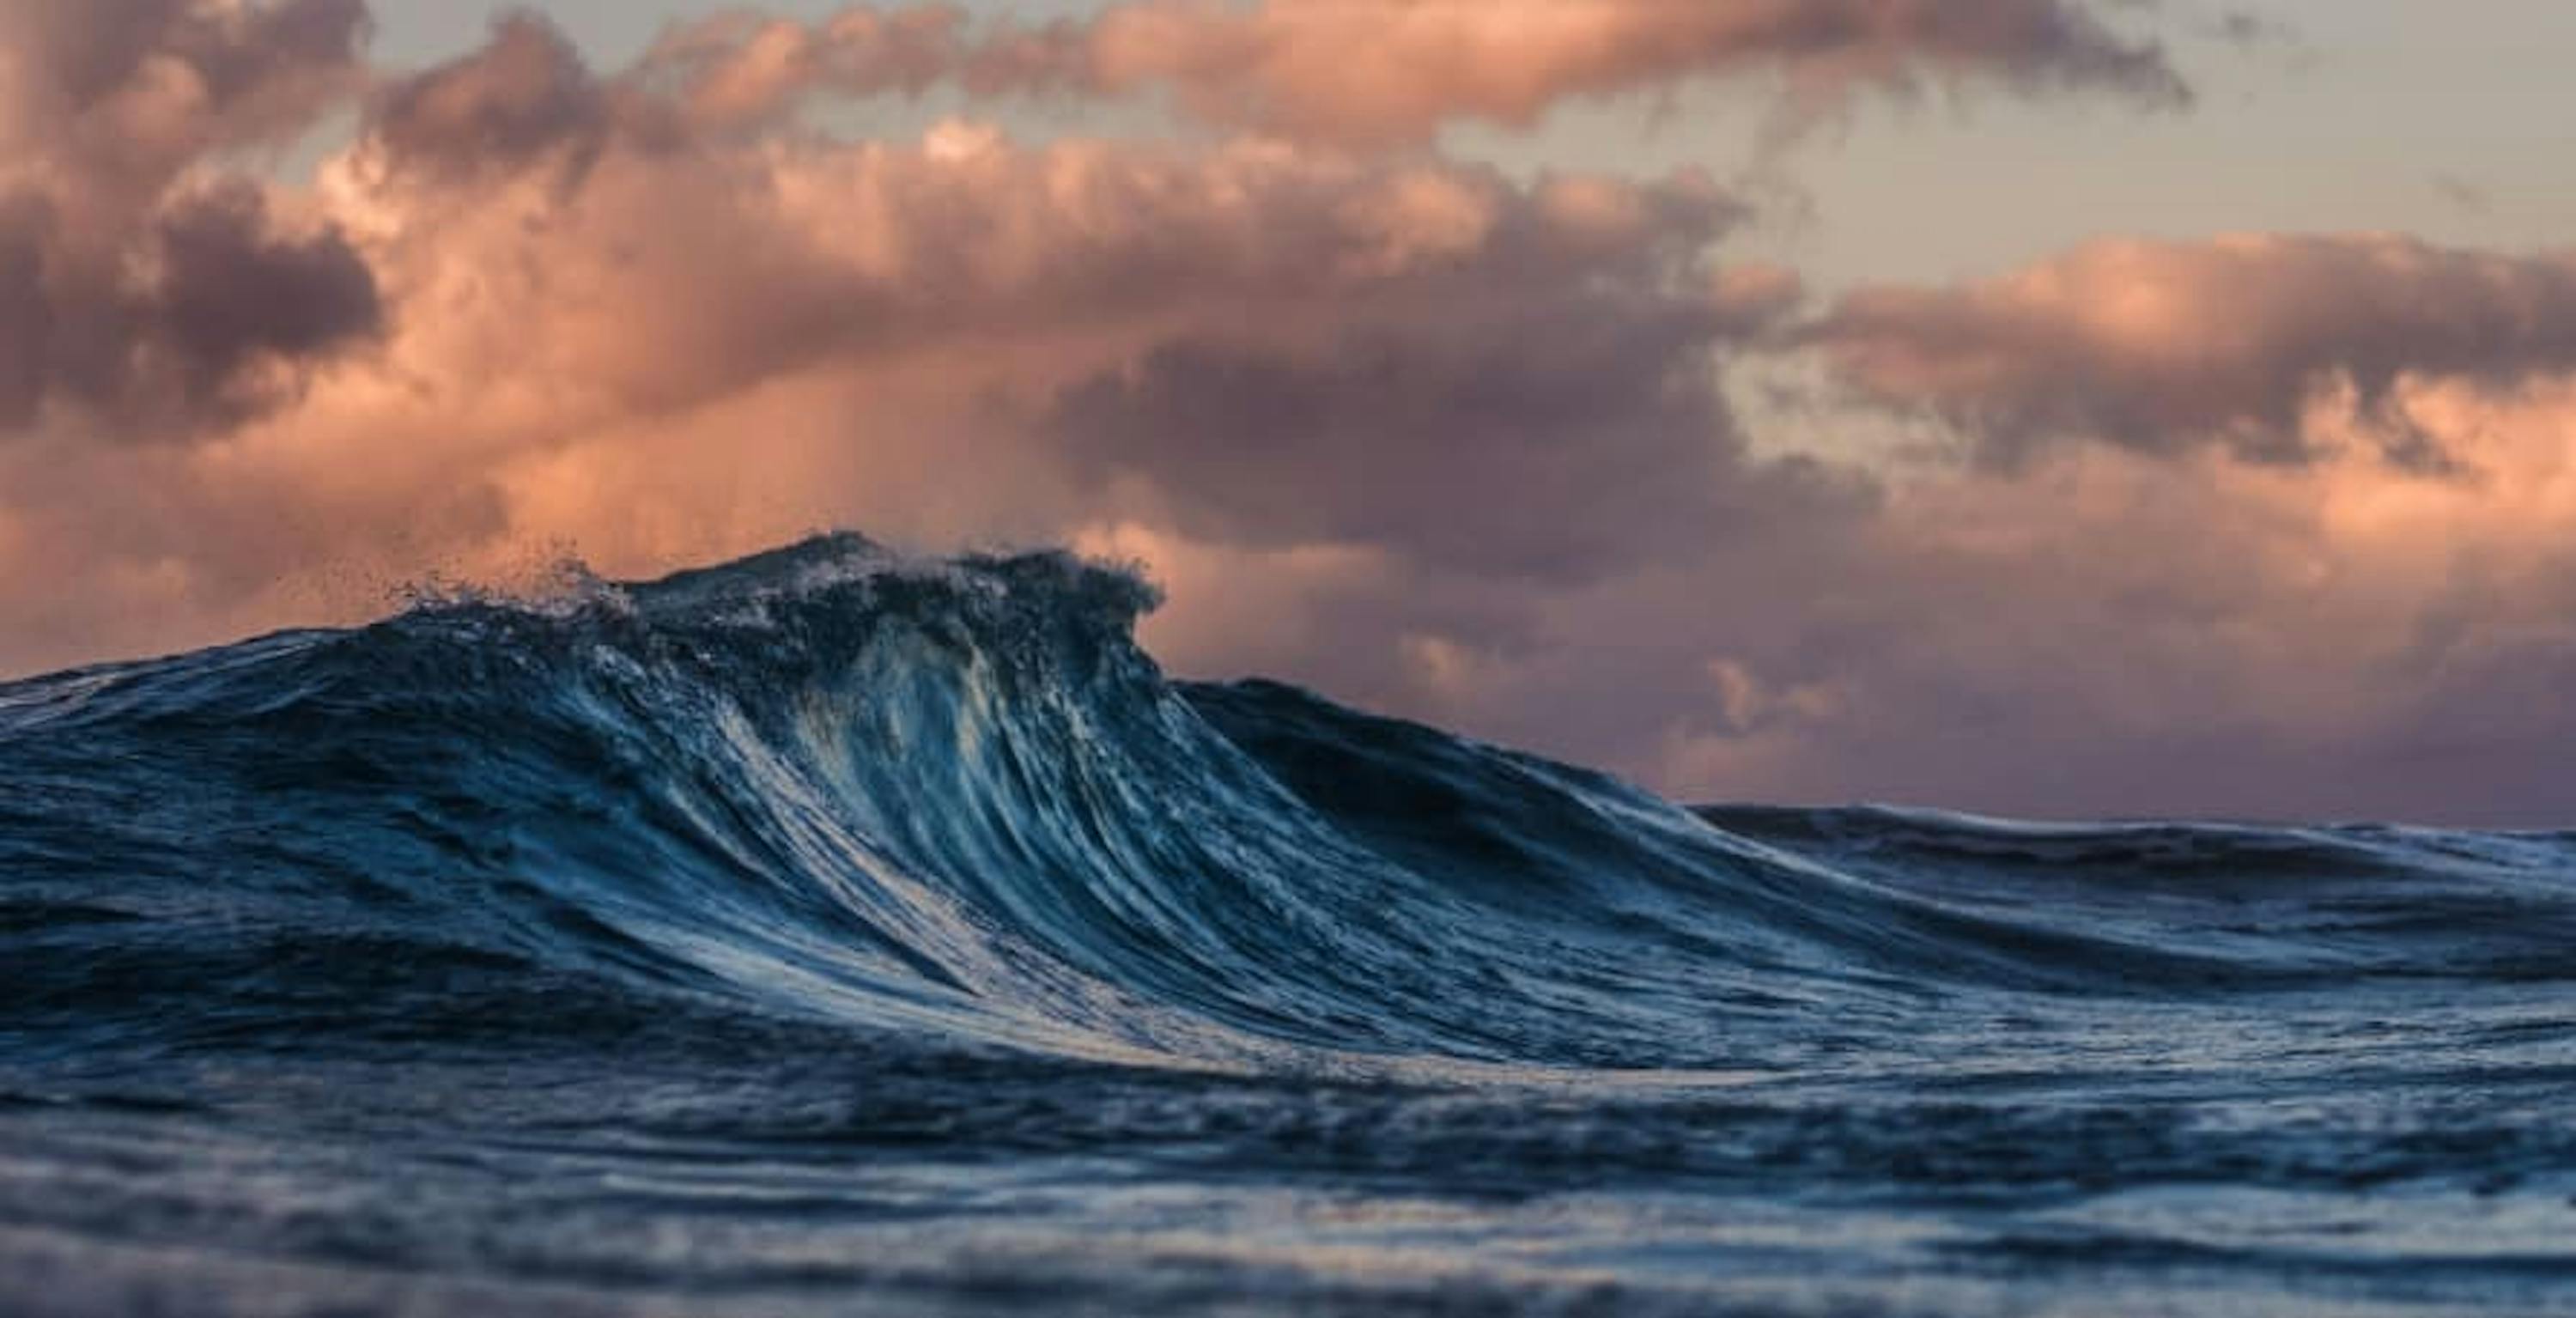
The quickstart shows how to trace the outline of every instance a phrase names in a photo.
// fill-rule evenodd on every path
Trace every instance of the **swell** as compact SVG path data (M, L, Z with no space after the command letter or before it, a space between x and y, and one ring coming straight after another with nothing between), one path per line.
M25 1048L69 1048L97 1033L256 1049L626 1040L670 1020L796 1019L1063 1055L1241 1065L1373 1057L1640 1069L1788 1066L1948 995L2228 995L2371 975L2547 974L2575 926L2559 839L2307 830L2036 830L1890 812L1684 812L1610 778L1340 708L1287 686L1170 684L1131 638L1154 595L1134 577L1053 553L914 562L844 535L652 584L588 585L549 602L450 598L358 631L290 633L223 650L0 687L0 946L11 962L0 1028Z

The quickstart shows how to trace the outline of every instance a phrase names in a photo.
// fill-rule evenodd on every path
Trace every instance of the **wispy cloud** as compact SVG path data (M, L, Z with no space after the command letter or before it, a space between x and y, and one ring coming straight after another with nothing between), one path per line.
M1803 100L1827 102L1866 86L1906 91L1934 81L1995 84L2023 91L2105 91L2156 104L2188 100L2189 88L2158 45L2122 36L2078 0L1267 0L1249 7L1208 0L1126 0L1091 16L1030 28L1001 24L978 28L956 6L854 7L811 26L731 15L670 33L639 73L645 80L675 86L700 119L737 124L774 116L813 94L872 96L954 82L975 93L1107 98L1166 91L1186 115L1211 126L1351 145L1415 143L1456 122L1527 126L1559 103L1719 76L1780 72Z

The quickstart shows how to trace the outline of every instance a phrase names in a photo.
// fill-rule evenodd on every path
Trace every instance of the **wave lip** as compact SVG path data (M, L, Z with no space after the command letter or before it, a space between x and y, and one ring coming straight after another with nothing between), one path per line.
M584 583L543 602L451 595L358 631L290 633L216 651L0 686L0 941L16 965L9 1018L30 1038L114 1027L253 1048L621 1034L673 1018L809 1020L1044 1053L1178 1065L1352 1067L1412 1062L1660 1071L1800 1067L1898 1031L1929 1002L1958 998L2201 998L2387 976L2552 975L2576 921L2564 839L2387 831L2134 826L2055 830L1892 811L1682 811L1614 779L1341 707L1278 683L1173 684L1132 640L1155 592L1132 574L1052 553L914 560L845 534L650 583Z

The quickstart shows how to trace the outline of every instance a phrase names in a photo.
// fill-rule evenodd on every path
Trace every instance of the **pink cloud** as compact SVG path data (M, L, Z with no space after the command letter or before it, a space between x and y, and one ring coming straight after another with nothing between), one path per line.
M1989 457L2012 458L2051 441L2096 439L2159 452L2211 443L2278 460L2311 456L2303 419L2315 403L2342 393L2383 422L2383 442L2401 457L2429 458L2386 405L2404 377L2470 376L2497 381L2576 369L2576 261L2562 255L2513 256L2447 249L2398 235L2247 235L2196 242L2103 241L1997 280L1955 288L1866 288L1847 295L1805 334L1861 396L1887 407L1925 410L1951 421Z
M1780 70L1807 101L1835 99L1862 85L1908 91L1927 81L1988 81L2024 90L2099 88L2162 104L2187 99L2187 88L2157 45L2120 36L2079 0L1378 0L1268 0L1248 6L1209 0L1127 0L1087 18L973 32L956 6L854 7L812 27L725 17L674 31L645 65L651 79L680 85L701 119L729 123L756 122L816 93L873 96L957 80L974 92L1093 97L1169 91L1183 110L1206 125L1354 145L1415 143L1456 122L1526 127L1558 104L1715 76Z
M1483 465L1502 500L1536 481L1589 501L1557 536L1520 535L1524 565L1552 570L1645 551L1617 534L1629 493L1656 499L1671 530L1748 475L1707 362L1790 307L1796 281L1776 269L1720 270L1705 255L1740 209L1704 179L1511 178L1483 167L1264 142L1169 147L1077 140L1031 149L969 124L946 124L915 143L756 138L701 128L628 82L597 76L541 22L515 19L469 57L385 85L369 100L364 133L307 194L277 197L309 236L272 235L248 203L169 248L184 258L238 232L265 236L258 254L172 262L172 334L224 376L246 353L301 360L293 389L195 428L196 448L140 462L85 452L76 429L33 418L25 447L66 506L106 501L155 513L85 523L26 506L10 513L92 576L184 581L190 610L77 593L11 565L0 614L47 619L10 657L15 664L196 637L209 615L253 625L288 615L271 583L318 570L371 580L424 564L493 571L547 538L573 538L614 567L741 550L841 517L934 537L1067 534L1118 508L1264 539L1361 531L1477 559L1492 518L1462 517L1442 482ZM1239 412L1193 430L1170 412L1170 365L1196 359L1335 399L1339 449ZM1303 484L1302 513L1280 521L1241 499L1242 470ZM377 299L377 318L299 311L341 286ZM362 354L326 354L359 325L382 334ZM1580 333L1587 368L1549 360Z

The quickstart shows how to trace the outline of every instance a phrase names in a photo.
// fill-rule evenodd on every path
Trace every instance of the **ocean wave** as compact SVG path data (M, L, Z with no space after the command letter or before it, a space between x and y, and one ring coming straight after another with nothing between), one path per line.
M1616 779L1339 706L1282 684L1175 684L1132 640L1155 593L1133 574L1054 553L913 560L847 534L655 583L576 583L537 601L441 591L375 627L284 634L217 651L0 686L0 933L11 955L6 1027L24 1041L101 1032L243 1048L323 1050L406 1040L627 1038L669 1019L800 1021L1091 1061L1263 1069L1415 1064L1683 1073L1804 1066L1949 996L2026 994L2069 1000L2288 992L2365 977L2563 977L2576 918L2566 838L2173 824L2032 826L1895 810L1680 809Z

